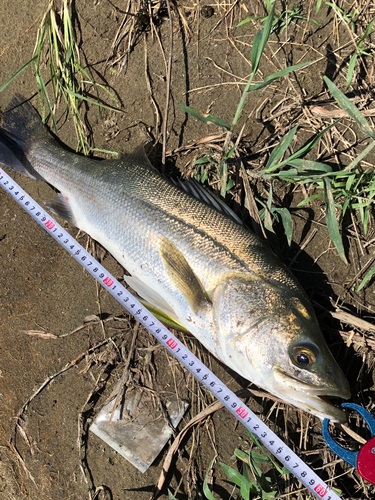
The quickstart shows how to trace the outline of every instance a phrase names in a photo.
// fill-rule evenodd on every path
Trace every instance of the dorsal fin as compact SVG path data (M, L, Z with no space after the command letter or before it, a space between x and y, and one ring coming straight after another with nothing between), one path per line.
M176 181L173 181L175 185L179 187L187 193L214 209L220 213L230 218L235 222L242 225L242 221L225 203L219 196L212 192L207 189L195 179L191 177L191 179L184 180L180 179Z
M131 153L120 153L119 156L120 161L129 163L138 164L144 165L161 175L159 171L153 166L148 157L145 151L145 143L142 143L136 147Z

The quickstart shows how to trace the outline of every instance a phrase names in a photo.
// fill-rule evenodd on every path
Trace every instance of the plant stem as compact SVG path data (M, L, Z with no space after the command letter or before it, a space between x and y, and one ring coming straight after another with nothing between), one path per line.
M232 132L234 128L237 123L245 103L252 81L255 75L254 71L250 76L245 88L238 106L233 120L231 126L231 130Z
M224 150L224 154L226 157L233 132L233 130L240 116L242 111L253 79L256 73L252 72L241 97L241 99L238 105L235 115L231 124L231 128L227 133L223 149Z

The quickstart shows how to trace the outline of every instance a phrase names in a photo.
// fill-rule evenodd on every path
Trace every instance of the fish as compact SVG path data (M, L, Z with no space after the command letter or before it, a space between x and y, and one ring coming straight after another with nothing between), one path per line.
M229 209L222 210L224 204L197 183L186 189L169 181L154 168L141 147L131 154L123 154L117 159L103 160L84 157L60 145L43 124L37 111L21 95L15 95L4 112L0 132L0 163L29 177L47 182L59 192L56 198L46 204L51 211L73 224L99 242L130 273L125 278L128 284L156 310L171 318L192 334L220 361L239 375L289 404L319 417L342 423L346 420L345 412L331 403L330 398L350 398L349 383L326 344L311 303L301 285L265 242L248 229Z

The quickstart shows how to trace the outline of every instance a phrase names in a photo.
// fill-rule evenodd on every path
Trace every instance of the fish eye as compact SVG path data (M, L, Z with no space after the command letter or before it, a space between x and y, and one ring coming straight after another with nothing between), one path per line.
M311 366L316 360L316 358L313 352L309 349L305 347L295 347L293 350L292 356L293 360L298 366L305 367Z

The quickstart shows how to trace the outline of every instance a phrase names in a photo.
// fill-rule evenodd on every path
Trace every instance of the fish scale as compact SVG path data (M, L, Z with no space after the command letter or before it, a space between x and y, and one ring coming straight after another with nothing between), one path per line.
M142 214L137 230L147 231L150 235L156 233L154 223L161 220L161 234L172 233L174 240L184 246L184 254L196 272L201 273L208 279L212 272L201 268L207 264L201 259L209 252L210 267L214 262L220 263L223 274L238 272L260 275L271 274L275 280L291 288L296 288L296 283L281 267L279 262L276 267L266 261L266 255L269 251L264 243L251 233L214 210L181 191L150 169L148 164L139 165L132 159L126 164L114 160L100 162L92 161L82 166L74 159L78 157L70 152L64 153L64 159L55 163L45 160L47 155L43 152L43 162L39 161L39 172L45 180L61 191L80 198L85 194L86 206L81 202L82 210L87 216L93 204L101 211L102 218L90 221L88 228L86 220L76 217L76 226L90 234L89 226L102 227L103 234L96 237L99 241L109 235L108 221L112 223L118 217L122 218L122 233L112 238L125 247L130 239L134 214ZM58 158L61 154L61 149L56 145L48 143L49 151L48 158ZM75 182L71 182L71 162L77 166ZM106 207L111 207L107 221L103 216ZM190 258L189 251L192 247L200 252L198 257L196 251ZM39 151L32 154L36 158L41 156ZM155 196L152 200L149 195L151 189ZM206 249L210 242L214 247ZM151 214L146 210L150 206ZM120 263L127 267L124 261Z
M160 312L171 316L205 345L208 350L238 374L289 403L320 417L338 421L346 420L344 413L326 400L329 396L347 398L350 394L348 382L326 345L311 304L302 288L290 272L261 240L245 227L170 183L154 169L142 150L116 160L97 161L77 155L62 148L48 133L35 110L19 96L14 97L3 117L3 126L0 130L0 162L28 176L47 181L60 192L58 198L47 204L55 212L75 224L102 244L131 275L126 279L135 291Z

